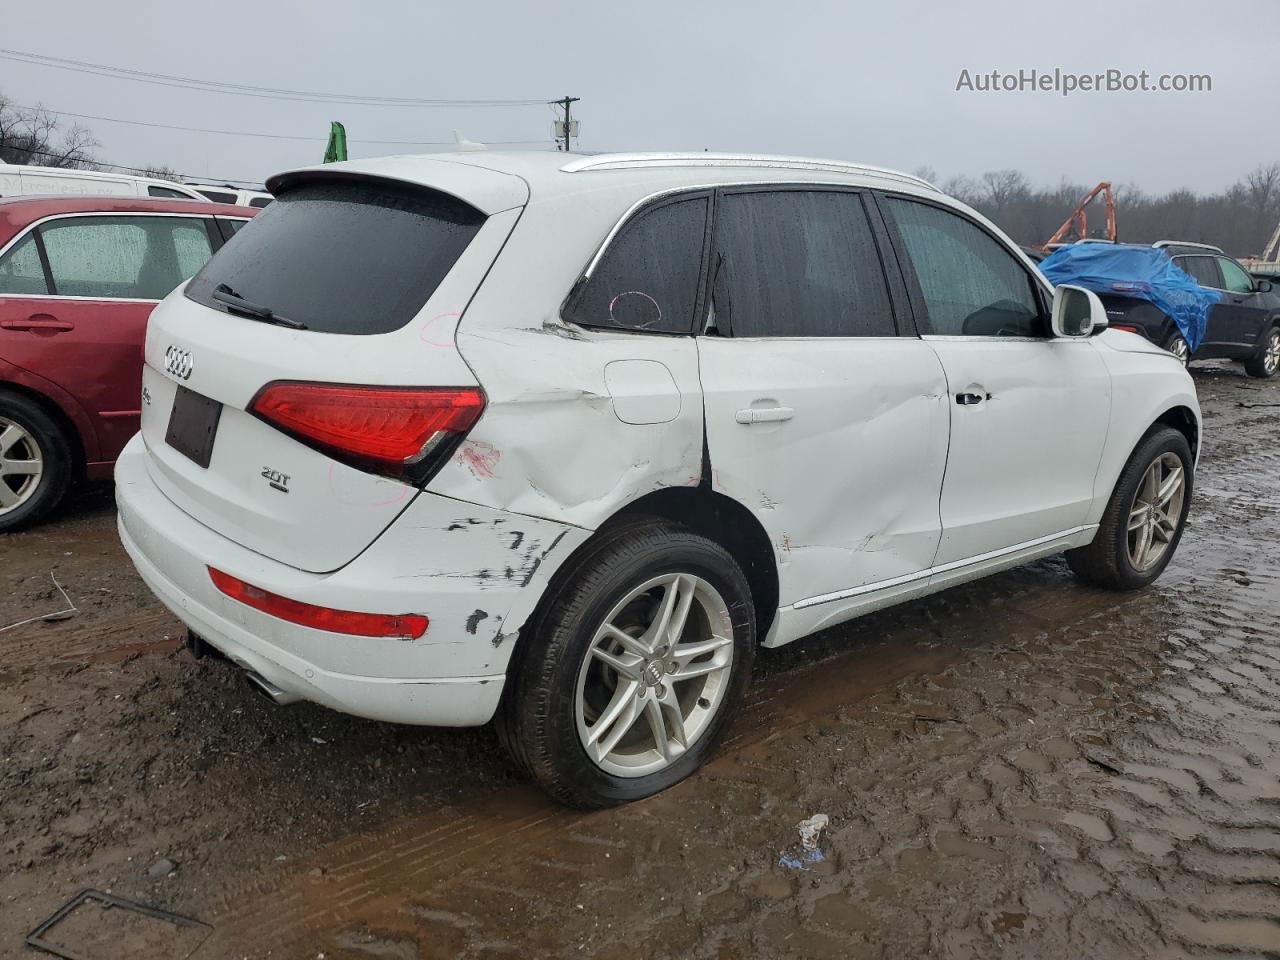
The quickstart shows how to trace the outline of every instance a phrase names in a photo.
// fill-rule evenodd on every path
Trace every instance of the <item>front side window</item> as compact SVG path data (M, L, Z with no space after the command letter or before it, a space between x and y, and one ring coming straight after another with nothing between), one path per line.
M0 260L0 295L7 294L17 296L44 295L49 293L46 277L41 263L33 231L28 234Z
M1218 257L1217 260L1223 276L1224 285L1223 289L1237 293L1252 293L1254 288L1253 282L1249 275L1236 263L1228 258Z
M207 261L211 250L204 220L172 217L124 217L71 218L47 223L39 228L48 259L55 294L100 299L162 299Z
M725 319L734 337L819 337L896 336L885 277L861 197L854 193L833 191L781 190L724 195L717 209L714 303L717 327L724 333Z
M929 331L936 335L1044 337L1050 332L1030 274L1009 250L972 222L952 212L927 204L890 197L886 203L895 221L923 295Z
M705 195L661 204L641 212L621 229L565 312L566 319L584 326L621 328L645 332L690 333L694 322L709 200Z

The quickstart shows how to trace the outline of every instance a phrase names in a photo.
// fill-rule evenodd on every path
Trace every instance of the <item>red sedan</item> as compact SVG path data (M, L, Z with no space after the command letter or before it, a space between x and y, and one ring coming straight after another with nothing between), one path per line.
M55 507L73 480L108 480L117 454L139 427L144 336L148 317L156 303L191 276L258 211L250 208L185 200L94 197L0 198L0 533L31 523Z

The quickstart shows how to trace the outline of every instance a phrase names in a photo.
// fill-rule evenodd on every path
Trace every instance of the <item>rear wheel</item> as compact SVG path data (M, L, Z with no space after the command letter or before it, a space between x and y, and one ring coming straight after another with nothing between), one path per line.
M1259 352L1244 364L1246 372L1251 376L1261 378L1273 378L1280 369L1280 326L1273 326L1266 334Z
M1071 569L1083 579L1108 589L1127 590L1142 588L1155 580L1171 560L1184 530L1192 493L1192 455L1185 436L1173 428L1161 426L1148 433L1136 448L1119 479L1092 544L1065 553Z
M557 800L578 807L603 807L646 797L669 787L697 769L710 754L749 681L755 646L754 617L749 588L735 560L715 542L672 524L656 521L607 533L577 561L531 627L511 677L511 687L499 718L504 740L516 759Z
M1169 337L1164 344L1164 348L1174 355L1185 366L1188 364L1190 356L1190 349L1186 340L1180 332L1175 331Z
M35 403L21 395L0 392L0 533L8 532L38 521L60 502L69 484L72 468L70 448L58 425Z

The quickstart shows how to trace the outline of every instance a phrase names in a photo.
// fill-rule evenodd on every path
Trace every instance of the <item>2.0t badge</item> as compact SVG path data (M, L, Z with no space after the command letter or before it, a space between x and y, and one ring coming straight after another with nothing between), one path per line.
M171 345L165 350L165 370L167 374L183 381L190 379L194 368L194 359L190 351Z

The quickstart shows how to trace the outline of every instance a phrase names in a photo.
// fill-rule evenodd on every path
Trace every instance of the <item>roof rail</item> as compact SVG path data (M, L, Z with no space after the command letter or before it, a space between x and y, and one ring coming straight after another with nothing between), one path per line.
M1183 247L1208 250L1217 253L1225 255L1223 249L1217 246L1203 243L1174 240L1161 240L1153 243L1152 246L1156 248L1177 247Z
M774 168L861 174L896 180L940 192L936 186L917 176L875 166L832 160L785 156L700 152L660 153L627 153L605 154L576 158L560 167L563 172L573 173L606 170L638 169L658 167L694 167L698 166Z

